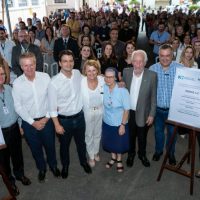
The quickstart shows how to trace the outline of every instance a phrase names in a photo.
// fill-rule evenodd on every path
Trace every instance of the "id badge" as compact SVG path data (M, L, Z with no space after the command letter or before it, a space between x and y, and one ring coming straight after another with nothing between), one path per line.
M5 115L9 114L9 111L7 107L5 106L3 106L3 111Z

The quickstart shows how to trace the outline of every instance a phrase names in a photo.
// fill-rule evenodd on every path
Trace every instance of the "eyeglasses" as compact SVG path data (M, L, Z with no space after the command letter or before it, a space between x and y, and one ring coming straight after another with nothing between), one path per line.
M106 79L110 79L115 78L115 76L105 76Z

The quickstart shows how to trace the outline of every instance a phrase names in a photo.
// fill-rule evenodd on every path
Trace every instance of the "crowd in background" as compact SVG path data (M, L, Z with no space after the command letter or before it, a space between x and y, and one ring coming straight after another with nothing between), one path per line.
M151 167L146 154L147 134L150 126L154 123L155 127L155 138L156 144L153 160L158 161L162 155L165 143L164 132L164 123L168 115L175 73L177 67L200 68L200 17L189 13L188 15L176 9L173 14L162 11L148 13L145 8L141 14L137 9L129 10L125 7L120 14L116 10L96 11L86 7L78 12L74 11L56 12L39 19L36 13L26 19L19 17L13 30L12 38L8 37L6 28L1 20L0 31L0 112L1 116L0 123L8 147L5 154L0 153L0 162L4 163L15 194L19 193L8 161L11 156L14 167L13 171L15 178L25 185L31 184L30 180L24 175L21 137L18 136L23 133L29 146L39 172L38 177L40 182L45 181L46 169L46 163L43 153L43 147L47 156L47 163L55 177L67 178L70 161L69 154L69 145L73 136L77 147L80 164L86 173L90 174L96 162L100 161L99 151L101 137L103 149L111 153L111 159L106 163L106 168L111 168L115 163L119 172L123 172L124 168L122 161L122 153L129 152L126 163L128 167L132 167L136 152L144 167ZM139 34L145 30L154 56L151 66L147 66L147 53L142 50L137 50L137 42ZM60 157L63 171L58 170L55 152L55 131L58 135L60 143ZM176 165L175 140L169 154L169 164ZM173 126L168 126L168 135L166 141L167 146L173 131ZM13 139L7 135L12 133L12 129L17 138ZM34 133L41 133L40 137L35 136ZM200 170L195 176L200 177ZM2 157L6 157L6 164ZM18 143L12 145L17 139ZM136 137L138 144L137 152ZM14 153L16 149L20 151ZM88 162L86 156L88 152Z

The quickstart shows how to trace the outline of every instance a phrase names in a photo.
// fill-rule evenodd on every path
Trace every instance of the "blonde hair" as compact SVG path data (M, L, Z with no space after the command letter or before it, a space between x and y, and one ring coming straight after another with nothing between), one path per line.
M195 62L194 58L195 54L195 50L191 45L187 45L189 46L186 46L183 50L181 54L180 61L180 63L184 65L185 63L185 53L187 49L192 49L193 56L191 60L189 60L189 67L195 66L194 65Z
M82 74L86 76L86 70L87 66L93 66L97 71L99 76L101 74L100 65L100 63L96 60L87 60L84 64L82 72Z
M21 54L19 58L20 62L20 66L21 64L21 60L28 58L32 58L35 64L36 64L36 58L34 54L35 53L30 52L26 52L26 53Z

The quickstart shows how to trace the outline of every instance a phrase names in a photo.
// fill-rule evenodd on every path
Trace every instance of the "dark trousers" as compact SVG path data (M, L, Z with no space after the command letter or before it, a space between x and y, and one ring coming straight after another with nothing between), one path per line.
M43 147L45 151L47 156L47 162L49 166L51 169L57 166L56 156L55 147L55 131L53 123L51 119L49 119L44 128L40 131L36 130L33 126L24 121L22 121L22 127L24 131L24 135L27 142L31 150L31 151L36 163L37 169L41 171L42 170L46 171L46 162L44 156Z
M155 142L156 140L155 152L159 153L163 152L163 150L165 142L165 121L167 120L168 116L169 110L164 110L157 107L156 111L155 124L154 122L155 132ZM173 125L167 124L167 135L166 144L166 148L168 148L170 140L172 136L174 130L174 126ZM173 155L175 152L175 145L176 143L177 137L176 135L170 150L170 154Z
M87 162L86 153L85 133L85 121L83 112L81 110L81 114L74 118L60 118L59 116L59 120L65 131L64 135L59 135L60 147L60 152L61 162L63 167L68 167L70 163L69 149L72 137L74 137L75 142L79 158L80 163L81 165Z
M13 180L11 168L10 164L10 160L11 158L13 168L13 172L15 176L15 177L19 178L24 175L24 166L22 150L22 141L20 132L19 127L17 121L16 123L8 128L2 128L2 130L6 145L7 145L7 148L1 150L0 153L0 162L3 167L4 167L6 174L9 178L9 179Z
M130 143L130 147L129 154L135 154L136 152L136 136L138 139L138 155L141 156L145 156L146 154L146 145L147 135L149 128L148 126L141 127L137 126L135 116L135 111L131 110L130 111L130 116L128 124L129 124L129 131Z

